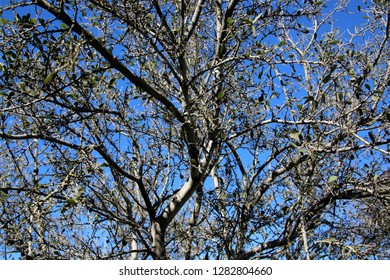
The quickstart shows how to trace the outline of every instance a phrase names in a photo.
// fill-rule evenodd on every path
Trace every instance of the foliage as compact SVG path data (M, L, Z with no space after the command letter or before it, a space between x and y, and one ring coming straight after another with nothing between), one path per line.
M390 5L383 1L364 1L358 6L348 5L348 1L260 0L9 0L0 9L0 155L0 232L3 237L0 244L5 258L20 257L30 259L260 259L345 259L389 258L389 185L384 172L389 166ZM355 29L343 30L336 20L352 12L360 20Z

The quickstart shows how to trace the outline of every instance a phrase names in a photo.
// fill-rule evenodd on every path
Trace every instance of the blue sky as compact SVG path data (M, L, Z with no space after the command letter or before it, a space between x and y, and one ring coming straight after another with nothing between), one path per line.
M365 20L363 16L364 16L364 12L359 12L358 9L358 5L361 5L361 8L364 9L364 5L362 1L350 1L348 8L349 13L345 12L338 13L334 18L334 23L335 23L334 27L340 29L341 33L346 32L349 30L352 32L356 25L362 24ZM333 6L336 1L331 1L330 5L329 3L329 9ZM5 4L6 4L10 1L6 0L8 1L1 1ZM28 12L27 8L23 11Z

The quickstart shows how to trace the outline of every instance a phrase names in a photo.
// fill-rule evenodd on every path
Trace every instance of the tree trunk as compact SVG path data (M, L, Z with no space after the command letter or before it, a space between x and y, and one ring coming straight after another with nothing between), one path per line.
M156 260L162 260L167 259L165 248L165 231L166 227L162 225L159 221L153 221L152 224L151 228L152 244L153 258Z

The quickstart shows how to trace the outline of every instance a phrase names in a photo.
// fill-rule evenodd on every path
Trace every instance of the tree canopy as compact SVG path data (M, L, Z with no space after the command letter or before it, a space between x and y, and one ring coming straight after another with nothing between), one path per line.
M2 258L51 259L385 259L390 257L390 192L388 175L390 134L390 4L385 1L366 1L264 0L2 0L0 15L0 226ZM354 18L354 26L346 26L342 18Z

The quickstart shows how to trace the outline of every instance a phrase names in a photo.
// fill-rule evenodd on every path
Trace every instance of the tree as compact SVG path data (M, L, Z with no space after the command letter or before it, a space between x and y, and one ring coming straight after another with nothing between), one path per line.
M0 103L1 174L0 199L1 247L5 258L16 257L35 259L204 259L252 259L389 258L389 187L377 180L389 164L390 6L384 1L364 1L358 6L348 5L347 1L266 0L262 1L219 0L11 0L0 9ZM353 30L344 30L334 20L353 12L362 22Z

